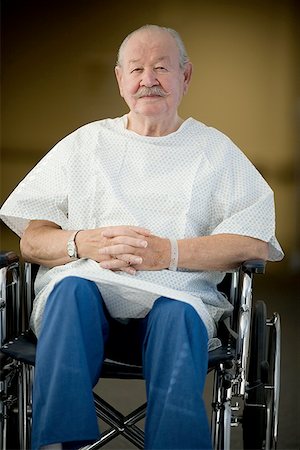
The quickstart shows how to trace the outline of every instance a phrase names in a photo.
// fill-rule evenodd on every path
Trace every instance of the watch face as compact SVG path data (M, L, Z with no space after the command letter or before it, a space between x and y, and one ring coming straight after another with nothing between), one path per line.
M76 252L75 251L75 245L73 241L69 241L71 242L68 242L67 246L67 250L68 254L70 257L74 257Z

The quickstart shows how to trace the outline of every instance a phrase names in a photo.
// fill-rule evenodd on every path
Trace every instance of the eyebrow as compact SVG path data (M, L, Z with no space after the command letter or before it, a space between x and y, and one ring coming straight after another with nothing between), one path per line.
M155 65L156 64L162 61L166 61L170 59L169 58L168 56L164 56L159 58L155 61ZM136 64L140 63L140 59L131 59L133 60L129 60L129 64Z

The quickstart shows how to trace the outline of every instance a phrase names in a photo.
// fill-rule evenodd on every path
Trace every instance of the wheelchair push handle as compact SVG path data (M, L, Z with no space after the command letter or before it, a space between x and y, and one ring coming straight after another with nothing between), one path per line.
M257 259L258 260L249 260L242 263L241 268L244 273L253 274L263 274L265 273L266 261Z
M15 253L12 251L1 251L0 254L0 269L1 269L19 261L19 256Z

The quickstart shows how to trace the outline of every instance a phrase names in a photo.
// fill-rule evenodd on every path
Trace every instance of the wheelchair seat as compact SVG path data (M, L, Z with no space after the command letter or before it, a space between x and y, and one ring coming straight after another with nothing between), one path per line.
M35 335L31 330L27 330L14 339L14 340L7 343L1 348L1 352L6 355L23 363L33 366L35 365L36 347L37 340ZM118 374L118 378L127 379L143 379L142 366L106 359L104 362L101 374L101 377L106 378L115 378ZM221 346L209 352L208 365L208 371L212 370L218 363L229 361L234 358L234 351L228 346Z

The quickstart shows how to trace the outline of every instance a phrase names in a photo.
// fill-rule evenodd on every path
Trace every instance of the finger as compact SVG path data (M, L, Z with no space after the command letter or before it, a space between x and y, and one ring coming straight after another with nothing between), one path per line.
M102 255L110 255L112 256L124 254L131 254L131 256L135 252L137 247L135 247L123 244L116 244L118 245L113 245L104 247L99 249L98 253Z
M141 235L148 236L151 234L150 230L145 229L145 228L130 226L126 227L122 226L119 227L118 226L114 227L109 227L102 231L102 236L107 237L116 237L122 235L124 235L136 237L137 235Z
M106 269L114 271L121 271L127 273L131 275L135 275L136 274L136 270L134 267L128 266L128 264L123 267L110 267L114 265L109 262L111 261L105 261L98 264L104 269ZM125 261L124 264L126 264Z
M126 273L127 273L131 275L135 275L136 273L136 269L132 267L125 267L119 270Z
M118 259L122 261L126 262L129 264L133 265L138 264L136 265L142 264L143 260L142 257L130 254L121 254L117 256L117 260Z
M148 242L145 240L140 238L125 236L116 236L118 237L111 238L111 244L109 245L121 244L128 245L134 247L141 248L145 248L148 246Z
M101 268L105 269L114 270L119 270L123 268L128 267L128 262L113 258L109 260L102 261L99 263Z

